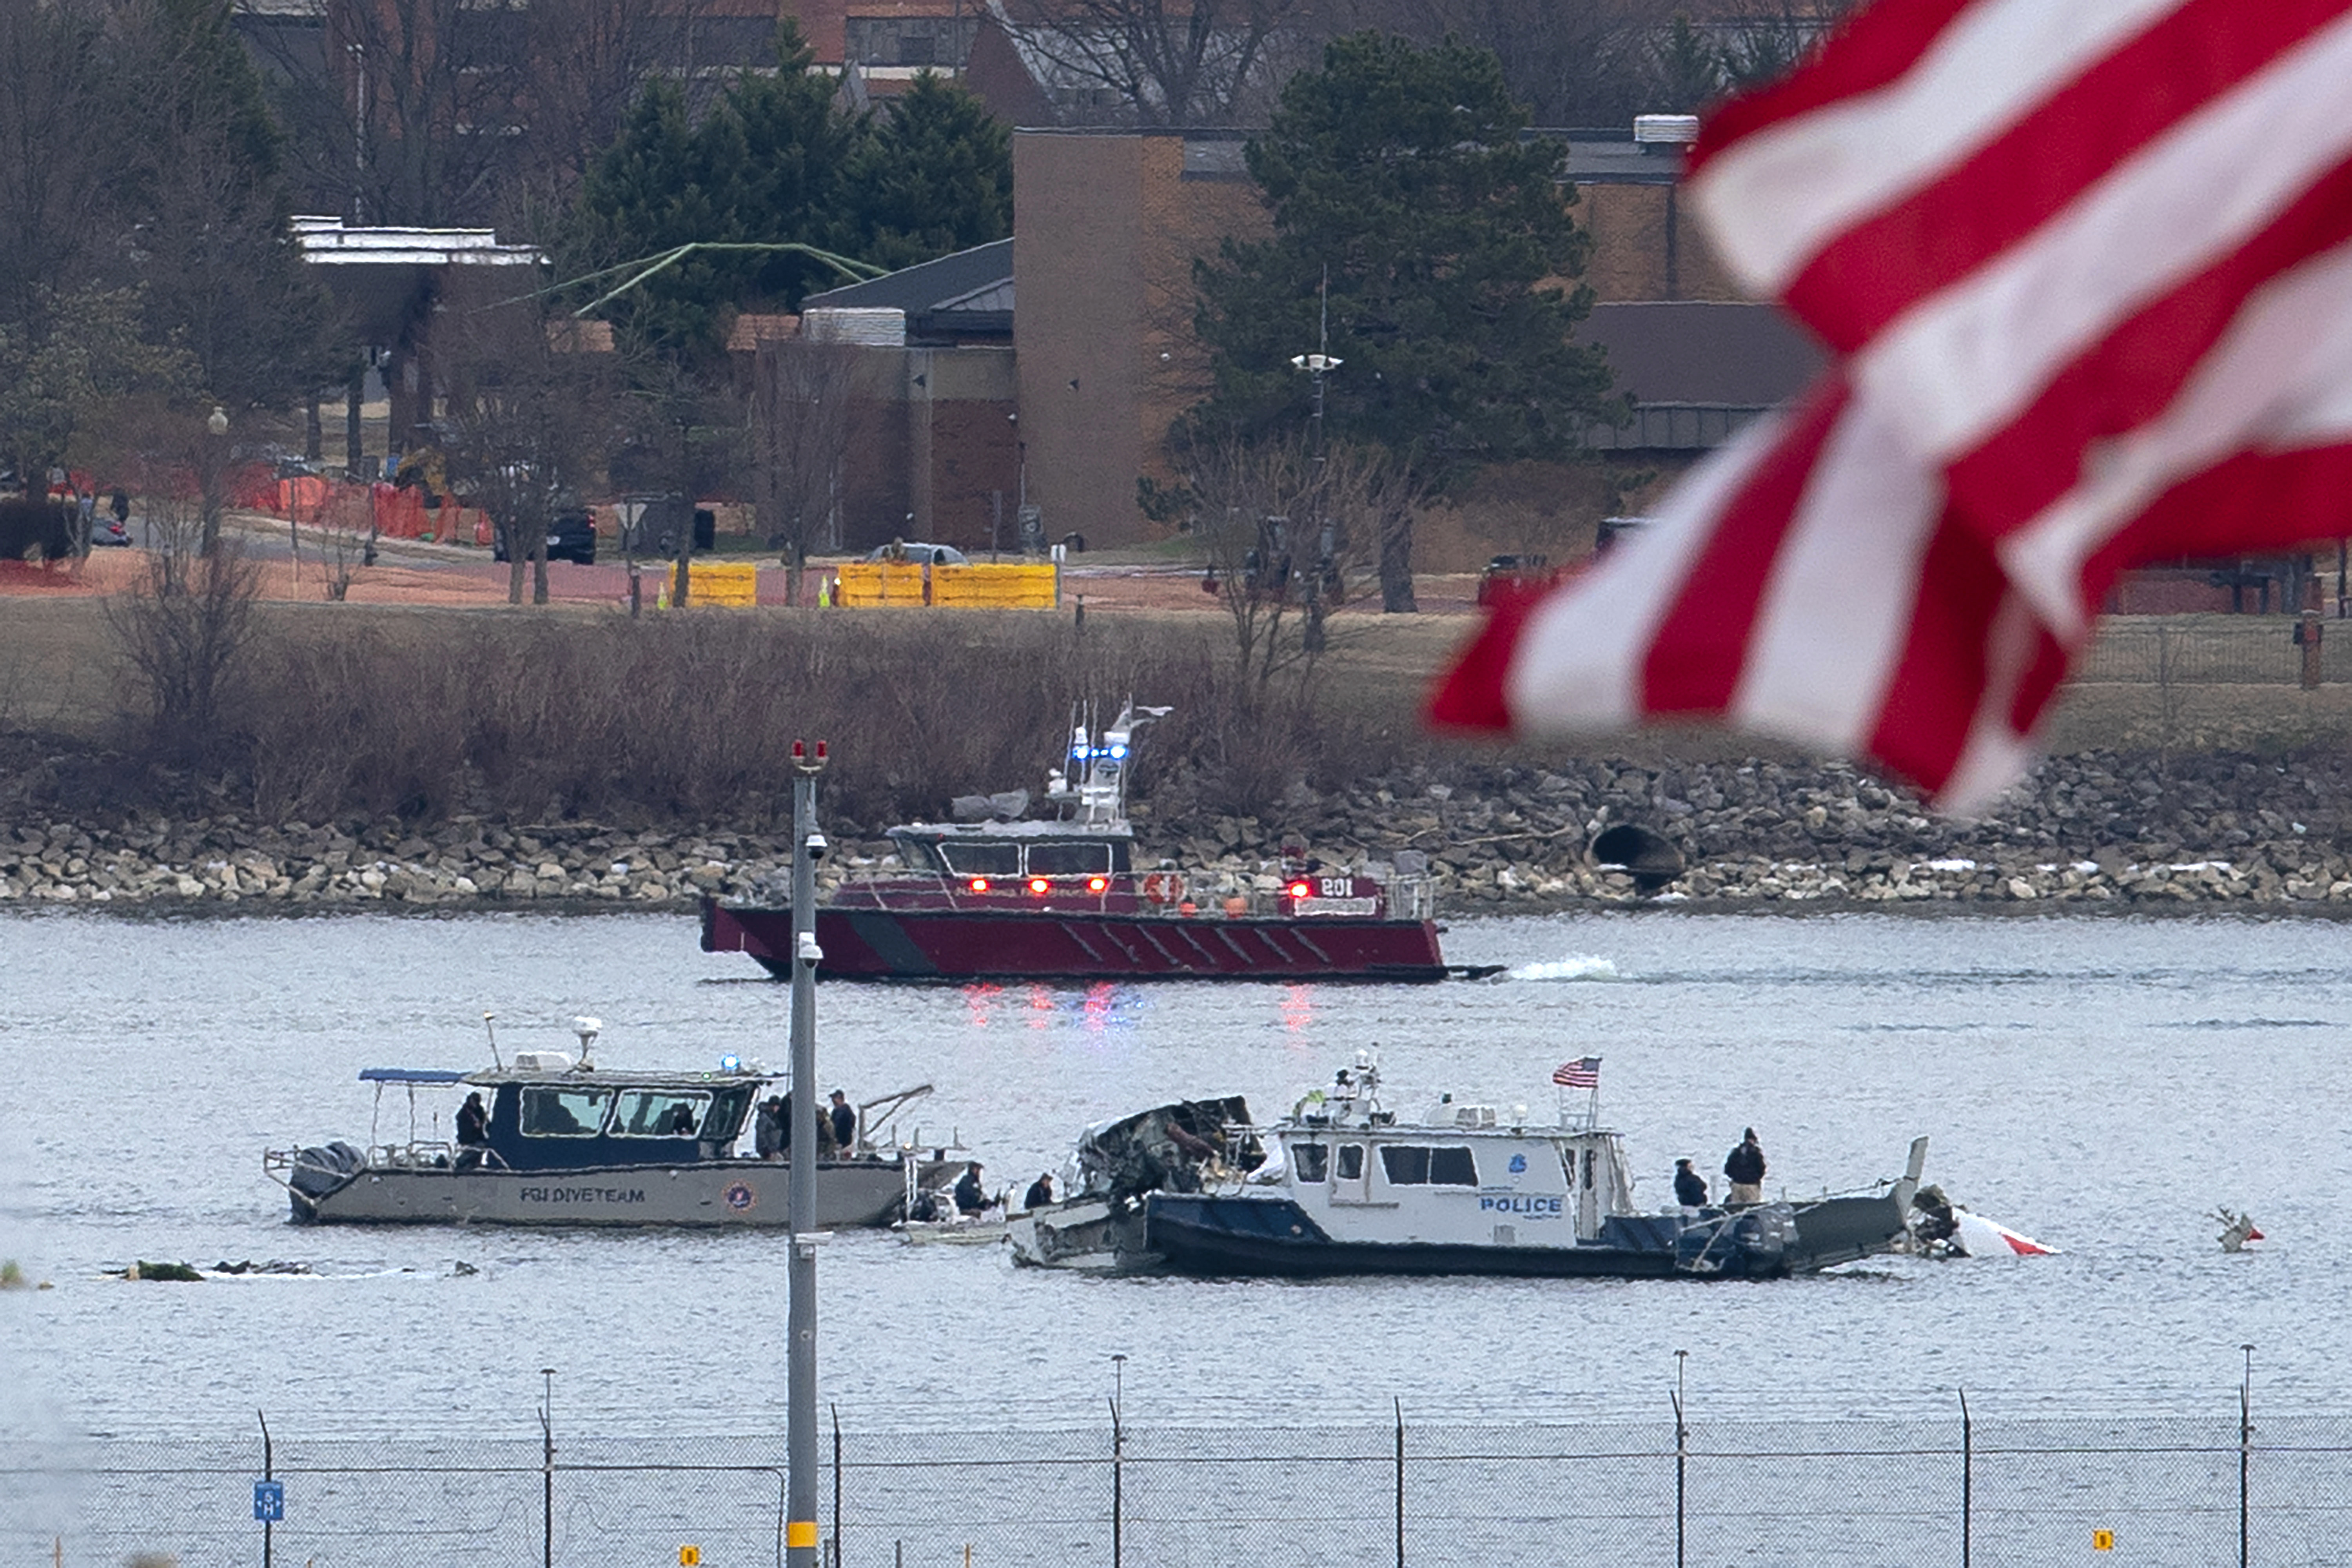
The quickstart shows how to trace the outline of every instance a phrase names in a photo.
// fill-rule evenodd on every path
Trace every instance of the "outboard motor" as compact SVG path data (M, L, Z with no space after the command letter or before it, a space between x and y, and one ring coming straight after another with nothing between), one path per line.
M1644 894L1659 891L1682 875L1686 868L1685 858L1674 843L1654 829L1633 824L1621 824L1606 828L1592 839L1586 855L1595 868L1622 868L1633 877L1637 889Z
M365 1165L365 1152L344 1141L337 1141L324 1147L305 1147L299 1152L287 1180L293 1195L293 1213L297 1219L310 1219L312 1212L303 1200L319 1200L341 1188Z
M1680 1272L1705 1277L1744 1278L1771 1277L1786 1271L1786 1255L1796 1236L1793 1214L1785 1204L1774 1204L1725 1214L1707 1209L1703 1219L1685 1226L1675 1236L1675 1267Z

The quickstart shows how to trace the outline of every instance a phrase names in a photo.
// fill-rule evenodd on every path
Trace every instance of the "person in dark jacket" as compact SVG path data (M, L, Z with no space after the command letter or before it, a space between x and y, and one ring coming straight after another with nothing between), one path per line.
M982 1167L979 1162L971 1162L953 1190L953 1197L959 1212L969 1215L977 1214L988 1207L988 1199L980 1179Z
M1692 1160L1686 1157L1677 1160L1674 1181L1674 1188L1677 1203L1685 1207L1704 1207L1707 1201L1706 1182L1695 1172Z
M784 1102L781 1097L770 1097L760 1105L755 1122L755 1150L758 1159L772 1161L779 1158L785 1145Z
M844 1090L837 1089L831 1093L831 1103L827 1110L835 1143L845 1154L855 1152L857 1119L856 1112L848 1103Z
M1763 1203L1762 1184L1768 1168L1755 1129L1744 1129L1743 1141L1729 1152L1722 1170L1729 1184L1726 1203L1732 1206Z
M1024 1209L1034 1210L1050 1205L1055 1202L1050 1173L1042 1173L1028 1189L1024 1201Z
M479 1091L470 1093L456 1116L456 1131L458 1148L457 1169L472 1170L481 1166L488 1142L487 1110Z

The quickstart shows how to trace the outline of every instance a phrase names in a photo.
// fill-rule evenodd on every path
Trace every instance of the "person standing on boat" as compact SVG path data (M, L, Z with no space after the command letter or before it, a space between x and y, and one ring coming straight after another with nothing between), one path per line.
M755 1152L759 1160L771 1161L780 1158L786 1141L785 1103L782 1097L771 1097L759 1107L755 1122Z
M831 1103L827 1111L835 1143L845 1154L855 1152L857 1119L856 1111L848 1103L844 1090L837 1089L831 1093Z
M976 1161L969 1163L966 1171L953 1189L953 1197L959 1212L968 1215L977 1215L987 1208L988 1200L981 1181L982 1164Z
M1674 1187L1677 1203L1685 1207L1694 1208L1705 1207L1707 1202L1707 1188L1706 1181L1696 1173L1691 1158L1677 1159Z
M1051 1205L1054 1202L1051 1174L1047 1173L1041 1174L1027 1191L1024 1202L1024 1209L1033 1211Z
M1759 1205L1763 1202L1762 1184L1768 1166L1755 1130L1751 1127L1744 1130L1742 1142L1732 1150L1725 1162L1723 1172L1729 1184L1726 1202L1728 1206Z
M484 1148L488 1144L487 1110L480 1093L476 1091L469 1094L457 1113L456 1122L457 1140L459 1146L457 1164L459 1169L472 1169L481 1164Z

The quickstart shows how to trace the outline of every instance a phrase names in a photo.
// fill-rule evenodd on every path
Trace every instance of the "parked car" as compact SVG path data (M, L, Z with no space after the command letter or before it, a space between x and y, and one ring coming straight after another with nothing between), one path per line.
M100 514L91 521L90 527L91 534L90 542L93 547L130 547L133 542L123 522L110 515Z
M561 512L551 521L546 553L550 560L567 560L592 566L595 562L596 536L593 513L582 509ZM495 561L505 562L509 559L503 530L494 533L493 556Z
M1560 570L1550 565L1547 555L1536 554L1498 554L1492 557L1480 574L1475 602L1483 607L1507 597L1536 592L1559 579Z
M865 558L871 563L901 558L909 563L940 565L965 565L970 563L964 552L955 547L929 542L901 542L875 548Z

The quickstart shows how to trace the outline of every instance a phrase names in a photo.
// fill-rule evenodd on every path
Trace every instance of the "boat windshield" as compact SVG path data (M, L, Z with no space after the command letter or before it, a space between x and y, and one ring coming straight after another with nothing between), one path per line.
M934 844L910 836L897 838L897 848L908 868L918 871L939 872L948 869Z
M595 1135L602 1127L612 1091L606 1089L530 1086L521 1091L520 1127L525 1137L570 1137Z
M1328 1145L1318 1142L1297 1144L1292 1152L1297 1180L1301 1184L1318 1184L1327 1180L1328 1168Z
M974 842L940 844L939 848L952 873L958 876L1017 876L1020 872L1020 846L1010 842Z
M1028 847L1027 871L1034 875L1099 875L1108 873L1112 868L1110 846L1106 842L1066 842L1036 843Z
M658 1089L631 1089L620 1092L613 1130L618 1137L691 1137L702 1124L710 1095L698 1090Z

